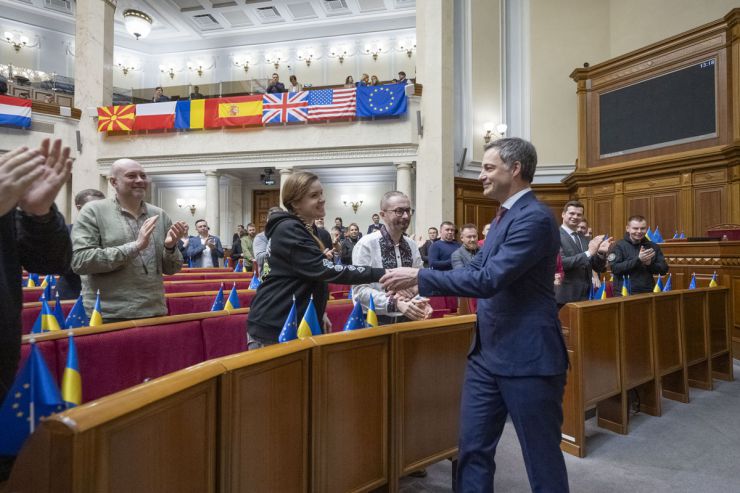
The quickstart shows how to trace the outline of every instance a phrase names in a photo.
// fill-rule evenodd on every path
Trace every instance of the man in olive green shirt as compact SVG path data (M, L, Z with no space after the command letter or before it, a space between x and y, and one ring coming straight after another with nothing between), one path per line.
M102 315L105 323L124 320L167 315L163 283L163 274L174 274L182 268L183 258L176 246L179 239L185 235L186 224L182 222L173 223L163 210L145 202L144 197L149 184L148 176L139 163L130 159L121 159L113 163L111 169L110 184L116 191L116 197L90 203L80 211L72 231L73 252L72 267L77 274L87 276L82 291L86 311L90 314L94 308L96 293L100 292Z
M242 254L244 261L244 266L245 270L252 271L255 258L253 247L254 239L256 235L256 227L253 223L249 223L247 226L245 235L241 236L240 240L242 249Z

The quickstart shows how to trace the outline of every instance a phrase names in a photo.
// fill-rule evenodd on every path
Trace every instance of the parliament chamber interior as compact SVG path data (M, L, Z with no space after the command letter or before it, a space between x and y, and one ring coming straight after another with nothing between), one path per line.
M360 282L320 281L328 300L311 299L307 313L275 314L298 334L284 342L251 349L250 308L271 271L255 251L286 195L285 183L312 172L322 183L326 216L308 232L328 253L330 268L354 270L352 249L402 217L409 254L424 260L448 221L455 230L449 242L464 250L463 231L476 231L475 260L483 262L503 205L482 187L488 145L507 138L525 139L537 149L532 190L562 232L568 208L578 203L589 231L581 238L630 243L630 224L642 217L650 241L665 259L665 272L649 274L655 288L632 293L628 276L617 274L613 252L602 270L588 268L589 294L559 303L557 315L567 359L559 445L573 492L740 491L740 325L740 5L737 1L637 0L0 0L0 147L1 154L51 138L71 147L72 173L56 194L55 206L71 229L74 268L83 280L74 297L60 297L60 276L24 268L18 331L22 332L17 378L0 409L0 454L12 458L0 492L420 492L469 491L457 483L461 410L468 357L486 328L478 314L496 297L440 294L423 298L424 320L394 317L360 302ZM147 245L126 261L156 266L162 316L99 316L109 292L93 287L98 271L77 269L77 252L90 216L74 197L91 188L111 200L120 192L116 174L124 158L145 172L144 205L189 228L176 272L167 272L167 222L163 230L165 259L152 260ZM475 491L530 491L533 485L512 420L507 421L496 451L495 478ZM382 210L389 190L408 198L408 209ZM315 301L327 320L331 329L316 331L309 316ZM144 282L123 295L135 299L148 296ZM348 244L350 261L339 260ZM60 395L59 403L37 400Z

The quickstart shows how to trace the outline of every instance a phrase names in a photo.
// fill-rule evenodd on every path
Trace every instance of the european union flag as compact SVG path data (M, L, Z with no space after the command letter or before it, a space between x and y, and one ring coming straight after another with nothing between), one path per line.
M225 257L224 262L224 268L229 268L229 257Z
M224 283L222 283L212 305L211 311L219 311L224 310L225 304L223 288L224 290Z
M259 276L255 273L252 278L249 286L248 289L253 290L257 289L261 284L261 282Z
M692 276L688 289L696 289L696 280L695 273L692 273Z
M76 346L74 342L73 333L70 331L68 341L68 352L66 366L63 374L62 383L62 397L68 409L69 408L82 404L82 386L81 375L79 369Z
M240 261L238 260L235 267L233 272L237 273L238 272L243 272L243 270L242 261Z
M654 231L652 241L655 243L663 243L664 239L661 234L657 225Z
M48 275L42 283L41 287L44 287L44 292L43 290L42 295L39 300L40 302L44 297L47 301L53 298L52 293L52 285L50 280L49 279L50 275L49 277Z
M348 331L366 328L362 307L360 303L356 302L352 311L349 317L344 326L343 331Z
M234 283L225 304L224 309L231 310L240 308L240 304L236 287L236 283Z
M313 335L322 335L321 326L317 314L312 296L297 331L297 336L300 338L304 338Z
M366 117L396 115L400 115L406 113L407 109L407 98L405 92L405 84L388 84L390 85L372 86L361 86L357 87L357 100L356 115L359 117Z
M348 299L353 299L353 290L351 286L348 293Z
M671 278L672 280L671 274L668 274L668 277L663 288L663 292L668 292L672 290L672 285Z
M679 239L686 239L686 237L683 231L682 231L679 236Z
M61 304L61 300L58 291L55 295L55 306L53 311L54 315L57 319L59 327L63 330L65 327L65 319L63 311Z
M278 341L281 343L296 339L297 339L297 315L296 310L295 297L293 297L293 303L291 309L279 335Z
M85 310L82 296L80 295L68 315L65 322L64 327L67 329L82 327L86 327L90 325L90 323Z
M0 435L0 455L17 455L27 437L33 432L40 418L63 410L62 398L52 376L47 367L35 343L32 342L30 356L18 374L15 381L8 392L0 409L0 427L3 431Z
M676 230L674 230L674 235L672 239L678 239L679 237L678 231Z

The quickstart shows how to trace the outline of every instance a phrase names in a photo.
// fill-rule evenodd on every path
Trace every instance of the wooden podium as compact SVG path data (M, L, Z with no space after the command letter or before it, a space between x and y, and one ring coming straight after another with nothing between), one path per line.
M740 356L740 241L716 241L700 242L670 241L660 245L670 269L673 289L687 289L691 279L692 273L696 273L697 287L706 287L713 273L717 271L717 283L730 289L732 325L732 353L736 359Z

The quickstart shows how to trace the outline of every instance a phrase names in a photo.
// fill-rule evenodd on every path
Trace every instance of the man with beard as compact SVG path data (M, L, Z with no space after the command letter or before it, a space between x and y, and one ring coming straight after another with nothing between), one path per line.
M423 264L416 243L403 234L409 226L413 210L408 196L398 191L390 191L383 196L380 203L380 213L385 225L383 230L366 235L357 242L352 253L352 264L386 268L405 267L421 268ZM360 302L366 313L372 296L380 325L412 320L420 320L428 317L432 310L426 299L412 299L411 293L405 293L405 297L396 297L388 295L381 285L378 282L353 286L353 299Z

